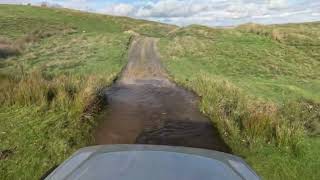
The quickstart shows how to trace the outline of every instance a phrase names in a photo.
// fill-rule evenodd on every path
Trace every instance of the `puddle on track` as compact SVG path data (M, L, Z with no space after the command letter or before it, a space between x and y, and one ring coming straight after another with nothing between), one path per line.
M161 64L156 48L156 39L148 38L136 38L131 45L129 53L129 61L119 80L105 92L105 100L107 103L107 110L94 134L96 144L151 144L181 146L211 149L226 152L231 152L229 147L224 143L217 130L212 124L209 119L201 114L198 108L198 98L192 93L176 85L168 80L167 75Z

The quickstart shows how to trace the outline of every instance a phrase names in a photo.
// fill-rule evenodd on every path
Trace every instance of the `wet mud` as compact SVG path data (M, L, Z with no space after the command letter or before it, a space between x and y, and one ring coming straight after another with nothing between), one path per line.
M213 125L208 118L201 114L198 108L199 98L191 92L184 89L169 81L168 76L161 63L159 54L156 46L157 40L152 38L142 37L138 37L132 43L129 52L127 65L120 77L112 87L108 88L105 92L104 100L107 104L107 109L94 135L96 144L151 144L181 146L211 149L226 152L230 152L230 148L224 143L217 130Z

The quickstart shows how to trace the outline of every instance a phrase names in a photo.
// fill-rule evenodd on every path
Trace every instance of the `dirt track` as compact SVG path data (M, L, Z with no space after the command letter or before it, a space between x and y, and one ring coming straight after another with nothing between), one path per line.
M108 104L107 111L95 133L95 138L96 144L155 144L194 147L212 149L226 152L230 152L229 148L223 141L219 135L217 130L208 119L201 114L198 109L198 98L192 93L180 87L169 81L165 69L162 67L156 46L156 39L141 37L135 39L132 43L129 52L129 61L119 80L110 88L105 93L105 98Z

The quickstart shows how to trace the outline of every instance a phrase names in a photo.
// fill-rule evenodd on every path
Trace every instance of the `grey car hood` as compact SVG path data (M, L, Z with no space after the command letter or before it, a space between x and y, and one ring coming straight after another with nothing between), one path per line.
M51 173L46 179L49 180L218 180L222 179L227 180L239 180L243 179L250 180L260 179L256 174L241 158L225 153L209 150L193 148L152 145L105 145L103 146L94 146L81 149L74 154Z

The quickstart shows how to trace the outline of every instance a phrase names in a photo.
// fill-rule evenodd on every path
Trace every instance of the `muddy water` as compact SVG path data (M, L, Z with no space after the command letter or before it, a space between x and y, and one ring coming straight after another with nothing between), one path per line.
M129 52L129 61L119 80L110 88L105 93L105 99L108 105L107 112L100 124L95 133L95 144L152 144L182 146L204 148L227 152L231 152L229 148L223 141L219 135L217 130L208 119L201 114L198 109L198 99L194 94L179 87L168 80L167 74L161 64L156 47L156 40L151 38L136 38L131 45Z

